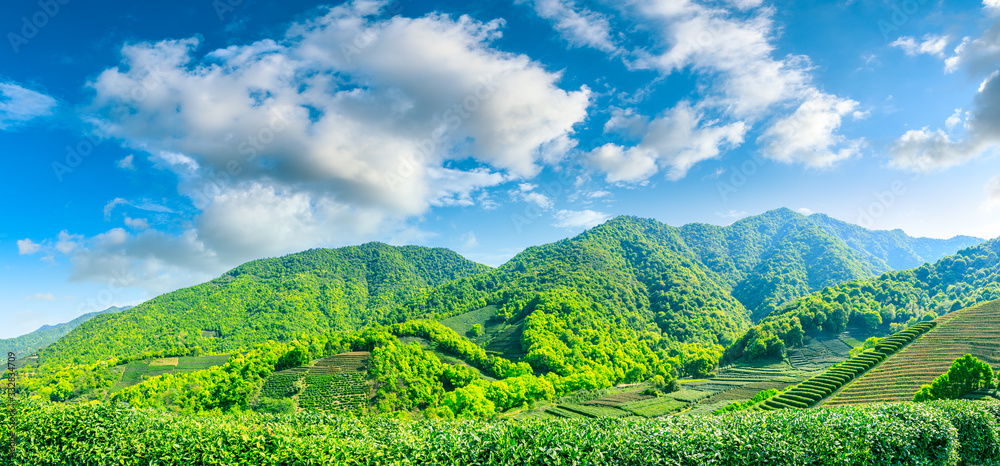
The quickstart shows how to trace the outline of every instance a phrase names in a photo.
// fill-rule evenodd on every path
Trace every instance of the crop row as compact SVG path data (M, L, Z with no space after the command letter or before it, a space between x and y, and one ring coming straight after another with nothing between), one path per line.
M924 465L992 464L1000 454L998 421L1000 402L953 401L947 402L890 404L797 410L739 412L716 416L677 416L652 420L614 418L486 421L401 420L383 417L353 418L317 413L286 415L247 414L218 416L182 416L104 403L61 404L26 402L20 406L16 429L20 440L15 457L0 462L41 466L83 464L216 466L221 465L555 465L598 464L612 466L667 465L805 465L905 464ZM8 438L6 409L0 409L0 438Z
M877 401L909 401L921 385L930 383L934 377L946 372L956 358L965 354L971 354L993 364L997 364L996 353L996 342L1000 341L1000 306L995 301L949 313L937 319L938 325L934 329L892 358L846 387L825 404L850 404Z
M759 407L764 410L792 408L809 408L838 391L842 387L859 375L878 365L888 357L934 327L936 323L932 321L918 323L879 341L873 350L862 353L857 356L830 368L822 373L803 382L787 391L765 401Z

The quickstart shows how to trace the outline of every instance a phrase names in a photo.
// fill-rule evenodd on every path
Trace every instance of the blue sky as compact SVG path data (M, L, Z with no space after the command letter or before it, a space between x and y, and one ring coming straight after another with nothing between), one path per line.
M875 229L901 228L915 237L999 236L1000 174L995 153L1000 140L1000 1L867 0L815 2L647 0L609 1L549 0L315 3L238 0L151 2L5 1L0 10L0 152L5 163L0 191L4 201L0 229L0 339L113 305L135 304L158 294L204 281L250 259L372 241L449 247L476 261L498 265L526 247L570 236L619 214L652 217L675 226L693 222L723 224L779 207L822 213Z

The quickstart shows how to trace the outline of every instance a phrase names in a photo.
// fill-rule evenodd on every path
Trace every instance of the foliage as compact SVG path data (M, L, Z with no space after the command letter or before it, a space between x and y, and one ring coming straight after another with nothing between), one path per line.
M716 410L714 414L720 414L737 411L742 411L750 408L764 401L773 397L779 393L777 389L768 389L759 392L746 402L734 402L727 405L720 409Z
M1000 410L995 402L938 402L918 404L885 404L800 411L743 412L714 416L676 416L652 420L600 419L505 421L404 421L387 418L348 418L315 413L288 415L244 414L237 416L173 416L146 409L99 403L69 405L28 402L21 404L17 427L21 441L15 463L43 466L68 464L255 465L413 465L481 465L504 464L547 465L601 464L606 465L746 465L800 464L831 465L885 464L941 465L990 464L997 451L996 420ZM0 409L0 437L7 437L6 409Z
M995 386L993 370L988 363L979 360L969 353L955 360L948 372L935 378L931 385L923 385L919 391L914 395L913 401L917 402L941 399L956 399L981 388L991 388Z

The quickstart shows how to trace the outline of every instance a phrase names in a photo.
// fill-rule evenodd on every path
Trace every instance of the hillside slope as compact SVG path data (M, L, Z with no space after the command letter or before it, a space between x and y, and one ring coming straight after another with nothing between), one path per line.
M746 333L737 344L728 350L726 360L733 360L779 339L786 345L798 345L804 332L823 331L838 333L850 328L886 333L921 320L934 319L941 315L980 303L1000 298L1000 239L996 239L965 249L931 264L926 264L914 269L886 273L877 278L855 281L828 288L783 306Z
M826 402L826 405L858 404L891 401L910 401L923 384L930 384L934 378L948 371L955 359L966 354L971 354L995 367L1000 364L1000 299L953 312L936 318L938 325L898 353L885 360L882 364L849 384L842 391Z
M394 313L398 305L420 292L454 279L485 272L490 268L468 261L452 251L411 246L395 247L379 243L371 243L360 246L335 249L317 249L278 258L258 260L244 264L209 282L156 297L125 312L98 316L82 325L40 353L41 363L71 361L79 363L92 362L112 357L129 358L152 352L179 354L206 352L223 352L271 340L286 341L301 335L337 330L355 330L370 324L404 319Z

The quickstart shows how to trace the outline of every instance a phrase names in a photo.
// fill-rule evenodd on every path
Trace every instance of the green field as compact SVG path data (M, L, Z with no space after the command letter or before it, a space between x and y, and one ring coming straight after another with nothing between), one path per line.
M120 367L122 374L120 380L110 389L109 393L114 394L126 387L133 385L150 378L165 374L172 374L199 371L224 364L230 359L230 355L214 355L210 356L150 359L130 362Z
M935 377L948 371L955 359L965 354L971 354L997 368L1000 363L998 352L1000 348L1000 302L994 301L943 315L937 319L937 326L866 374L848 385L844 389L827 401L827 405L855 404L888 401L910 401L921 385L931 383Z

